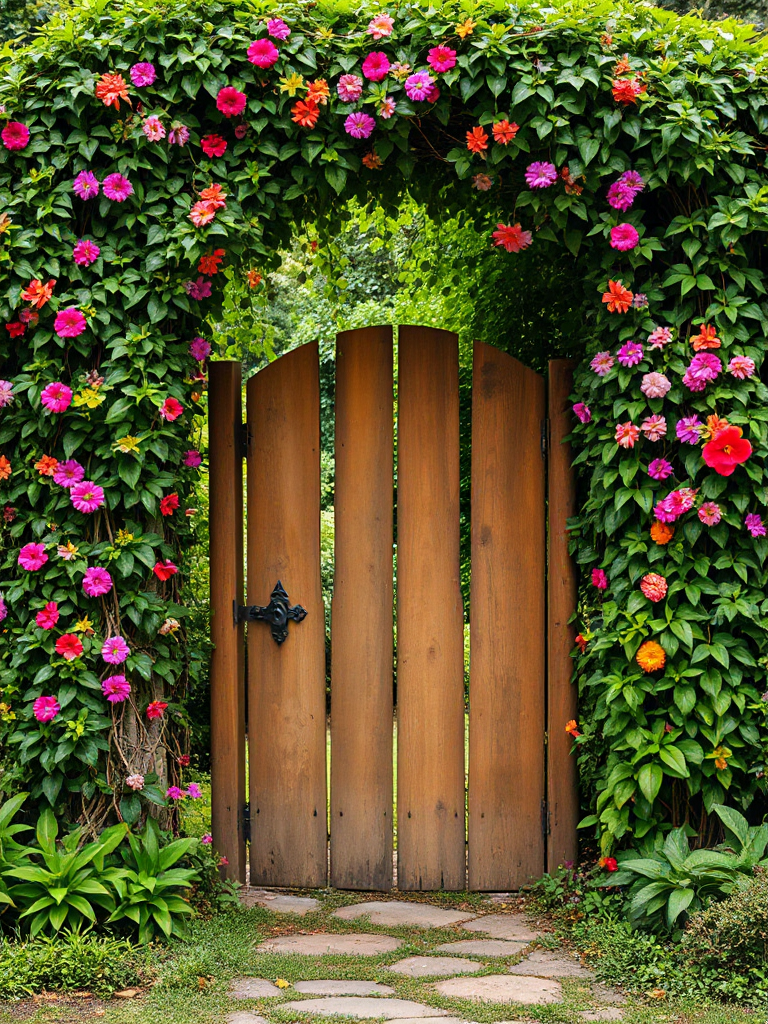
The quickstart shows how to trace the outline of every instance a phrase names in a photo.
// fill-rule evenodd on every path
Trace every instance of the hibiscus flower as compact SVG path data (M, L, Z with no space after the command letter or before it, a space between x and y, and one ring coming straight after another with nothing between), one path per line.
M749 441L743 438L741 427L727 426L705 444L702 450L702 456L706 465L715 470L719 475L726 476L732 475L737 465L746 462L752 453L752 447Z

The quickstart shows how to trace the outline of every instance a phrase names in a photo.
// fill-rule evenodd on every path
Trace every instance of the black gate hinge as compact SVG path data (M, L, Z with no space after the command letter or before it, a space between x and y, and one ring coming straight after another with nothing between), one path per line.
M540 448L542 458L546 460L548 456L550 432L550 420L545 418L541 421L540 432Z
M246 842L250 842L251 838L250 804L246 802L243 807L242 812L242 821L243 837Z
M546 838L550 833L550 813L548 807L548 803L545 798L541 803L541 823L542 835Z
M249 428L248 423L242 423L240 426L240 452L241 458L245 459L248 457L249 441Z

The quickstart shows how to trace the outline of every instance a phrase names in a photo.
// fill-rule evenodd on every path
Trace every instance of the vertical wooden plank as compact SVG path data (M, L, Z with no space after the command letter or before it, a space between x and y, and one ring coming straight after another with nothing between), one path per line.
M476 341L474 349L472 435L472 537L469 780L469 887L474 890L514 890L544 872L544 841L541 814L544 795L545 663L545 467L541 449L541 431L545 413L544 379L499 349Z
M325 634L320 569L320 469L318 345L309 343L285 355L248 380L247 394L249 434L248 483L248 603L266 606L279 579L292 603L304 606L308 615L302 623L289 622L288 639L280 646L273 640L269 626L261 621L248 624L248 678L251 834L251 884L318 887L326 884L327 864L325 688Z
M332 610L331 769L331 885L342 889L387 890L392 886L393 771L392 766L393 684L393 360L392 327L382 326L343 332L337 336L335 427L335 568Z
M465 885L463 635L463 614L459 578L459 462L458 337L450 332L406 325L399 329L398 413L397 609L398 693L398 887L404 890L463 889Z
M576 758L571 753L573 740L565 732L565 723L577 717L577 688L571 681L573 666L572 655L575 629L567 624L577 605L577 574L568 551L567 519L576 514L576 488L570 446L562 440L571 432L572 414L569 398L573 385L574 360L551 360L549 364L548 397L550 429L550 445L548 475L548 731L548 802L550 831L547 843L547 871L552 872L566 861L576 862L578 853L577 826L579 811Z
M212 361L209 368L209 538L212 654L211 661L211 749L212 833L216 849L230 861L224 870L227 877L245 882L245 845L243 821L245 784L244 630L234 622L233 601L243 603L243 523L241 425L242 417L240 361Z

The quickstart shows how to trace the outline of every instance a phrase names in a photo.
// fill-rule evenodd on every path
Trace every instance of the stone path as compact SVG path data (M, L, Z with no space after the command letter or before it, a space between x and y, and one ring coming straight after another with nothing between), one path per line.
M369 918L372 924L386 927L399 926L424 927L443 927L471 920L477 916L473 913L441 909L432 905L412 902L396 901L381 902L374 901L355 904L336 911L332 916L345 920L353 920L364 916Z
M412 956L389 966L390 971L411 977L423 977L447 975L453 976L477 973L483 969L483 965L475 961L456 957L422 956Z
M294 953L311 956L322 955L379 955L393 951L402 945L402 941L388 935L345 933L347 934L318 933L314 934L281 936L263 943L259 948L259 952L272 952L285 954Z

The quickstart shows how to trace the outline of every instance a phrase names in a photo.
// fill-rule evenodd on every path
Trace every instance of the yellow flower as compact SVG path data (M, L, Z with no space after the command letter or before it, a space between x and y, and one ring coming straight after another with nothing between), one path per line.
M88 409L95 409L103 403L105 399L104 395L100 394L98 390L94 388L84 388L82 392L75 394L73 398L73 405L77 407L85 405Z
M275 983L278 988L284 989L290 986L290 983L284 979L278 978Z
M11 219L6 212L0 215L0 234L5 233L10 227L12 223Z
M333 39L334 35L333 31L329 28L319 28L316 33L316 38L320 39L324 41L329 41Z
M715 748L712 753L705 756L709 759L714 759L716 769L721 770L726 770L728 767L727 759L732 756L732 751L728 748L721 745Z
M471 18L467 18L464 22L456 25L455 30L458 36L463 39L472 34L473 34L473 30L476 24Z
M289 97L294 97L300 89L304 88L304 80L303 76L294 72L288 77L279 79L280 85L280 92L288 93Z
M87 615L85 617L77 621L72 628L73 632L79 632L87 635L91 635L94 633L93 624Z
M112 445L113 449L125 453L139 453L139 445L143 439L139 437L135 437L131 435L127 435L122 438L117 439Z
M57 551L58 556L68 561L74 560L80 550L70 541L65 544L59 545Z
M115 546L122 546L127 544L134 540L134 535L126 530L121 528L118 532L115 538Z
M5 721L11 721L16 719L15 713L11 710L11 706L4 702L0 704L0 720Z

